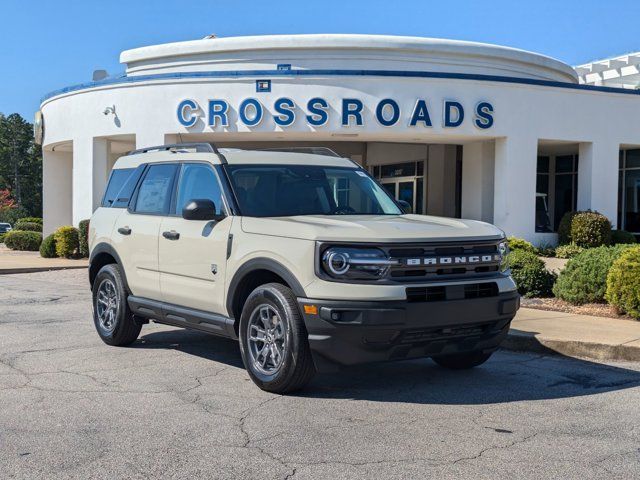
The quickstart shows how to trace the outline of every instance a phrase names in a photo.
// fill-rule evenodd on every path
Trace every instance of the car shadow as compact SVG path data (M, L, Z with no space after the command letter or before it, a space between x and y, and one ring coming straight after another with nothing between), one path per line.
M382 402L455 405L475 405L577 397L633 388L640 386L640 372L620 365L615 366L548 353L530 353L499 350L485 364L470 370L454 371L441 368L429 359L422 359L373 364L345 368L336 373L317 375L305 389L292 395L299 397L364 400ZM177 329L149 333L134 344L133 348L158 348L173 349L239 368L243 368L237 341L217 337L204 333Z

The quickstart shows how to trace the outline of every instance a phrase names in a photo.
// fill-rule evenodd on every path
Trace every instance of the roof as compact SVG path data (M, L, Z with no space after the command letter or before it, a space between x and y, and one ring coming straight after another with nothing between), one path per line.
M583 84L616 87L622 88L635 89L640 85L640 51L619 56L594 61L574 67L579 77L579 83Z
M219 151L230 165L249 164L255 165L266 164L289 165L314 165L332 167L344 167L359 168L354 162L346 158L324 155L293 152L267 151L231 149L220 149ZM117 169L126 168L134 168L143 163L150 163L180 161L205 161L215 165L222 162L216 153L177 152L171 151L150 151L150 152L131 154L119 158L113 168Z

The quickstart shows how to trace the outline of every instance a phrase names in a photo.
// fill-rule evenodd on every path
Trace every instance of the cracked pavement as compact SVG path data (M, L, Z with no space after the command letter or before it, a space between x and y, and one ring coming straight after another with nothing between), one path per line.
M640 478L640 363L601 364L568 358L500 352L482 367L465 373L442 370L428 359L348 369L339 374L318 376L306 390L294 396L279 396L263 392L253 385L243 368L236 342L155 324L144 326L140 339L130 348L115 348L102 343L93 329L86 271L66 271L0 276L0 477L13 479L120 478L372 479L459 478L487 479L528 478L563 479Z

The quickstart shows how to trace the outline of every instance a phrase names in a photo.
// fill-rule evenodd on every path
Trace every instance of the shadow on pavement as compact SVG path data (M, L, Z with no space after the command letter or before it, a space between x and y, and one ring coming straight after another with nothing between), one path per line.
M366 365L346 368L337 373L317 375L309 386L295 395L302 397L364 400L384 402L400 402L426 404L465 405L499 403L576 397L632 388L640 386L640 371L556 355L545 355L499 351L484 365L468 371L454 371L443 369L428 359L423 359ZM203 333L178 329L145 334L132 348L156 348L175 349L192 355L244 369L237 342Z

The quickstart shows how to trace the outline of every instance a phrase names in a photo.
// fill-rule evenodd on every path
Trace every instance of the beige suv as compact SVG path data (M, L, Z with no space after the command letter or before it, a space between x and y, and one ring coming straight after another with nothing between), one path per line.
M100 207L90 221L90 279L93 295L94 321L99 335L108 345L129 345L138 338L142 325L151 321L238 339L244 364L253 381L265 391L287 392L304 387L316 371L332 371L341 366L367 362L429 357L447 368L468 368L484 363L506 335L520 300L507 267L507 247L502 230L481 222L409 214L359 165L338 156L276 151L219 150L209 144L181 144L138 150L117 160Z

